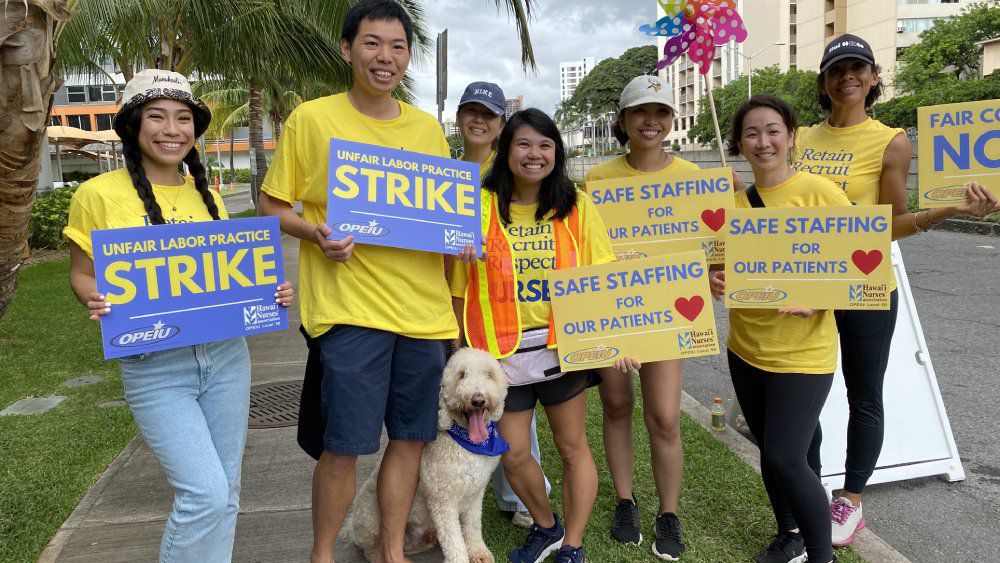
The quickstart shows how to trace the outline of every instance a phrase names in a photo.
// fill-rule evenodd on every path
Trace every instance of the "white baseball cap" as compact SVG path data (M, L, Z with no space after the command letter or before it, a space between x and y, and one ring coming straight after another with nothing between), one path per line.
M673 113L677 113L674 101L672 86L657 75L640 75L629 82L622 92L619 106L620 110L648 103L655 103L668 106Z

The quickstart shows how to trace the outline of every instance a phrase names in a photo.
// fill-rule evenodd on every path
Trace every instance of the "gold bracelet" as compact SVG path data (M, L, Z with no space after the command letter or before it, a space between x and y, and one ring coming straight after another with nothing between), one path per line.
M918 212L911 214L911 222L914 230L914 234L920 234L926 231L918 226L917 219L920 212Z

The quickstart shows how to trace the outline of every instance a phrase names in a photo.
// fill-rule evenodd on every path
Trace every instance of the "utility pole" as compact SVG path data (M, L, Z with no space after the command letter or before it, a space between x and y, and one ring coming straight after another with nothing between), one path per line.
M447 29L438 34L437 39L436 51L437 89L438 121L443 129L443 114L445 101L447 97Z

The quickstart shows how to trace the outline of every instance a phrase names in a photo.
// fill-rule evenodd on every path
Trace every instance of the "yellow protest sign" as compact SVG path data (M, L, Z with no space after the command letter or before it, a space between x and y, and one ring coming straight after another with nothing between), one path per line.
M731 308L765 308L804 307L816 309L889 309L891 205L870 206L793 207L779 208L743 208L730 210L726 228L726 307Z
M918 152L920 208L950 207L966 202L964 184L969 181L975 181L987 187L995 194L1000 194L1000 99L922 107L918 108Z
M549 283L561 366L564 372L612 365L617 357L629 356L644 362L718 354L717 331L711 304L704 253L700 249L685 252L607 264L546 272Z
M588 182L585 188L597 206L606 225L619 261L697 249L704 252L709 263L724 263L725 248L720 234L725 222L725 210L734 206L731 169L727 167L664 174L660 173Z

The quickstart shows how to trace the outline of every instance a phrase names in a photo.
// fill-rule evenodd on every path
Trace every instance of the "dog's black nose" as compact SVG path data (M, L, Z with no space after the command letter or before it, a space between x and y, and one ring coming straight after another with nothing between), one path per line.
M485 396L478 393L473 396L471 400L471 404L474 408L481 409L485 407L486 403Z

